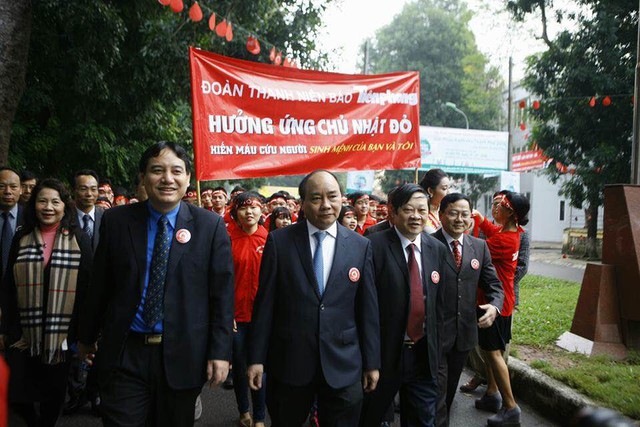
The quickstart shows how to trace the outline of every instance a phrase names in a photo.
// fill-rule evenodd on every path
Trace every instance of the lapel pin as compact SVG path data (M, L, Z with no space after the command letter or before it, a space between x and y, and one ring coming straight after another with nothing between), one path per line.
M350 280L354 283L358 281L360 277L360 273L358 269L354 267L350 269L348 275Z
M433 271L431 274L431 279L434 284L438 284L440 280L440 276L438 272L437 271Z
M480 265L478 260L476 259L472 259L471 262L471 266L474 270L478 270Z
M181 229L177 231L176 236L177 241L184 244L185 243L189 242L191 238L191 234L189 230L185 229Z

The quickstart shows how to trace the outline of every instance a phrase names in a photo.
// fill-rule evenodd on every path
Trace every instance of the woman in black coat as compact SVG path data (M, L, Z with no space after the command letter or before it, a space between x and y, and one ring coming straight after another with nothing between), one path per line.
M0 305L2 309L2 318L0 324L0 346L5 348L7 361L11 370L9 389L9 402L13 411L23 417L29 426L55 426L64 402L70 355L69 349L76 340L76 326L78 314L89 280L92 257L90 238L77 226L75 206L68 191L60 181L53 179L45 179L36 186L25 210L25 225L17 230L12 245L6 272L0 287Z

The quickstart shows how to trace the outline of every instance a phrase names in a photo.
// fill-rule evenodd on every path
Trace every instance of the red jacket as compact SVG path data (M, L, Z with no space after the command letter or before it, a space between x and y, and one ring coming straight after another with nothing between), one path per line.
M231 240L233 258L235 274L235 314L234 319L238 322L251 322L254 300L257 292L261 258L268 233L264 227L259 226L257 231L251 235L244 232L240 226L228 227Z
M9 373L9 369L2 356L0 356L0 427L6 427L8 424L8 389Z
M503 231L501 226L493 224L485 218L483 222L479 224L481 230L487 237L486 242L489 248L490 254L498 276L503 285L505 298L501 312L501 316L511 316L515 303L514 280L519 250L520 244L520 233L522 229L518 227L518 231ZM478 291L478 299L480 304L485 304L486 302L480 289Z
M374 218L369 215L367 215L367 217L362 227L358 224L356 227L355 231L359 233L360 235L364 235L364 232L367 228L377 224L377 222Z

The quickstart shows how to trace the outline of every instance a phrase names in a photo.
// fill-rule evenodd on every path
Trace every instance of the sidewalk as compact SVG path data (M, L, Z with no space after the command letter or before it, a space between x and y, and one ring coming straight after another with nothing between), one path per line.
M562 244L554 242L532 242L530 246L530 262L538 262L555 265L581 269L584 270L588 262L598 262L596 261L589 261L578 258L565 257L562 253Z

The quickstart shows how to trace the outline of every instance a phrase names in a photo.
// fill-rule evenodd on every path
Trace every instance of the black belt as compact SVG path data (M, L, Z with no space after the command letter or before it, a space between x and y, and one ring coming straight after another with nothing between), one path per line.
M158 345L162 344L163 338L163 334L153 334L139 333L131 330L129 336L133 338L137 339L141 341L146 345Z

